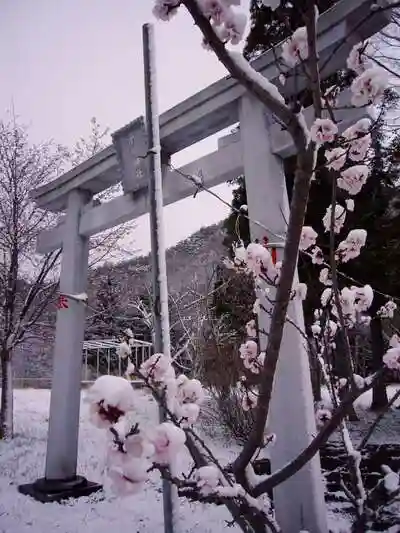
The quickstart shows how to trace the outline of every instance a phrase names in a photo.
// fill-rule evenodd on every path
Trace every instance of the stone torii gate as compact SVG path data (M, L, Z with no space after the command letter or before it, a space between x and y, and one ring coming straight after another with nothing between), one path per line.
M167 159L173 154L239 121L241 131L219 140L218 150L183 167L177 172L164 165L163 192L164 206L194 194L196 186L180 174L195 175L202 171L205 187L212 187L244 173L246 181L249 216L269 229L267 235L256 225L251 223L251 238L276 240L275 235L285 235L289 211L282 160L296 153L290 137L259 102L252 99L241 85L229 76L213 84L160 115L161 147ZM148 149L144 120L140 117L113 134L113 144L59 178L33 191L31 196L40 208L65 215L56 227L42 233L38 240L38 253L45 253L63 247L60 281L60 290L64 295L86 292L88 260L88 245L90 237L104 230L148 213L148 180L145 156ZM84 305L71 300L68 309L58 310L57 317L53 376L45 477L30 485L21 486L19 490L43 501L57 500L73 489L83 494L93 491L97 486L76 475L80 396L81 358L85 316ZM271 452L271 463L274 471L291 460L308 445L315 431L314 411L307 352L302 335L289 323L285 328L274 388L268 426L277 436L278 442ZM373 0L343 0L319 18L318 51L325 78L343 66L351 46L379 31L388 21L383 13L370 13ZM285 533L295 533L304 528L313 533L325 533L327 529L319 458L315 457L299 472L274 491L274 502L279 523ZM266 52L251 64L255 69L277 85L279 73L273 52ZM124 194L100 205L92 201L92 196L121 181ZM304 330L301 302L291 302L288 314L300 329ZM299 74L295 84L289 79L282 91L287 97L304 87L306 80ZM336 113L341 131L352 123L361 115L344 111ZM305 111L307 124L313 123L312 108ZM260 317L263 327L268 330L267 315Z

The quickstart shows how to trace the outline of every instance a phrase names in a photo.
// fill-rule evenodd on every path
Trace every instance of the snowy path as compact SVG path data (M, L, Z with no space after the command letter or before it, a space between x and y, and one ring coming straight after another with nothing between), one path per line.
M158 533L163 533L163 523L160 485L157 478L149 482L143 491L126 499L115 498L107 489L101 500L98 495L69 502L65 504L42 504L18 493L17 484L33 481L43 476L46 446L48 414L50 393L46 390L15 390L15 421L16 437L12 443L0 443L0 533L109 533L115 526L120 531ZM105 445L105 433L95 428L89 423L86 412L88 407L82 403L80 429L78 471L93 481L105 482L102 474ZM179 508L180 524L180 533L221 533L226 530L225 521L231 517L224 508L191 503L181 500ZM137 413L139 421L157 418L157 408L153 400L143 391L138 391ZM385 427L376 437L379 442L399 441L400 417L397 410L396 414L390 415ZM226 463L235 456L235 447L230 443L220 442L214 452ZM345 517L331 514L331 529L336 533L348 533L349 527ZM364 398L363 405L367 404L371 399ZM238 529L230 528L231 533L236 533Z

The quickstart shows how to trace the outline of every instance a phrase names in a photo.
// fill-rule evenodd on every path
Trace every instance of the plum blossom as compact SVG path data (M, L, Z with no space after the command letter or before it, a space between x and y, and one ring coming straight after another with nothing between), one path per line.
M111 481L111 490L119 496L127 496L138 492L142 487L144 482L148 480L148 474L147 470L151 466L150 462L145 461L141 458L130 458L125 454L117 452L121 458L120 464L114 464L107 469L107 474Z
M311 325L311 331L314 337L318 337L321 333L322 329L320 325L316 322Z
M257 337L256 323L254 319L253 319L246 323L246 333L248 337L252 337L253 338Z
M332 416L331 412L327 409L318 409L315 414L316 423L318 428L320 428L324 426L332 417Z
M258 398L257 394L254 391L250 390L246 390L243 396L242 401L242 407L244 411L248 411L256 407L257 406Z
M355 195L359 193L366 182L369 174L369 168L365 165L355 165L341 172L341 174L337 181L337 185L342 189L347 191L351 195Z
M371 52L370 45L368 41L364 42L361 42L353 46L351 50L347 59L347 67L352 70L358 74L362 74L364 71L373 66L374 63L372 61L368 56Z
M322 307L325 307L331 299L332 295L332 289L330 288L326 288L322 293L320 298Z
M219 484L220 486L221 478L221 472L216 466L212 465L208 465L200 468L196 471L194 477L197 482L197 486L200 490L200 494L206 496L212 493Z
M316 242L316 239L318 235L312 227L308 226L303 226L299 246L300 250L306 250L312 246L314 246Z
M344 148L337 147L325 152L325 155L327 159L327 163L326 165L328 169L340 171L346 162L347 153Z
M355 205L354 204L354 200L352 199L346 199L345 203L348 211L353 212L354 210Z
M322 144L326 142L332 142L338 132L338 127L333 121L329 119L317 118L311 127L310 132L311 139L318 144Z
M246 15L242 12L234 13L232 11L226 16L224 24L219 30L219 36L222 41L230 42L232 45L236 45L240 43L243 37L244 33L246 27L247 19Z
M396 347L394 348L390 348L383 357L383 362L387 367L388 368L392 370L400 370L400 347Z
M229 12L227 4L220 0L198 0L197 2L203 13L205 17L209 18L215 26L218 26L225 22L227 16Z
M180 425L183 427L187 427L193 425L197 420L200 414L200 408L198 404L194 403L186 403L182 404L176 403L173 409L174 414L180 419Z
M344 207L339 204L335 204L334 223L334 233L340 233L345 221L346 217L346 211ZM332 210L332 204L327 209L325 214L323 218L323 224L325 228L325 231L330 231L331 224Z
M265 247L258 243L251 243L247 246L246 253L246 263L249 270L253 272L254 275L258 276L262 273L266 271L267 275L275 270L270 252Z
M180 451L184 445L186 440L186 436L183 430L169 422L165 422L148 431L148 437L151 443L153 444L155 451L153 458L153 462L160 464L170 464Z
M359 137L368 133L371 127L371 120L365 117L360 119L355 123L347 128L341 135L345 139L349 141L356 139Z
M361 249L366 243L367 232L363 229L352 229L349 233L345 240L339 243L336 253L337 258L340 258L341 261L346 262L359 256Z
M262 367L264 363L265 353L258 354L258 346L256 342L252 340L248 340L243 344L241 345L239 350L240 354L240 358L243 360L243 364L245 368L256 374L260 373Z
M204 398L204 391L202 386L199 380L195 379L190 379L186 376L182 374L176 379L177 385L177 390L176 397L178 401L182 404L187 403L194 403L199 405L203 402Z
M389 300L386 304L379 309L378 313L380 317L385 318L393 318L394 314L394 312L397 308L397 304L392 300Z
M165 21L169 21L177 12L179 6L180 0L156 0L155 4L153 8L153 15L158 19Z
M363 135L358 138L351 141L349 146L348 155L351 160L358 162L364 160L371 145L372 140L371 136L372 135L368 133Z
M282 49L282 57L285 62L289 67L293 67L302 60L306 60L309 54L307 36L307 31L305 27L297 28L290 38L283 44Z
M91 422L96 426L102 428L108 428L116 422L127 413L133 411L135 406L134 392L129 381L121 377L105 375L98 378L88 390L86 396L85 401L89 403L89 413Z
M298 299L303 301L306 299L307 293L307 285L304 283L298 283L295 289L294 290L294 297Z
M374 296L373 290L370 285L366 285L363 287L352 287L351 289L354 291L356 299L355 306L356 311L360 312L364 312L368 310L372 303Z
M328 286L332 285L332 280L330 274L330 272L328 268L322 268L319 275L319 280L323 285Z
M385 90L388 86L388 76L385 69L373 66L361 73L352 83L350 88L352 93L351 103L355 106L359 107L378 103L383 96Z
M322 250L317 246L315 246L311 251L311 255L312 263L315 264L323 264L324 260L324 256Z
M161 383L166 381L171 378L175 377L175 373L172 366L172 362L171 357L160 353L154 354L141 365L140 370L141 374L145 377L156 383Z
M395 334L394 333L389 341L389 345L391 348L400 347L400 339L399 335Z

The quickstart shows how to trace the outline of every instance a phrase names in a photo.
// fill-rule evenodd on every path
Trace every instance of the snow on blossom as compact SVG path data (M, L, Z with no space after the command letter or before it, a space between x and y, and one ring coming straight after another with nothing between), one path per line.
M311 331L314 337L318 337L321 333L322 329L320 325L317 323L315 323L311 325Z
M346 217L346 211L344 207L339 204L335 204L334 221L334 233L340 233L345 221ZM332 214L332 204L327 209L322 221L326 232L330 231Z
M355 291L345 286L340 293L340 302L343 314L347 316L349 319L353 319L355 311L355 304L356 296Z
M348 155L351 160L356 162L363 161L367 155L367 153L370 148L372 140L371 136L372 135L368 133L363 135L358 138L351 141L349 146Z
M134 392L129 381L121 377L108 375L104 375L99 377L89 389L86 394L85 401L90 404L89 411L91 422L96 426L102 428L107 428L116 423L125 414L133 410L135 405L134 398Z
M258 314L260 313L261 309L260 299L258 297L254 302L252 310L253 314L259 315Z
M379 309L378 314L383 318L393 318L394 314L394 312L397 308L397 304L392 300L389 300L386 304Z
M186 376L182 374L177 379L177 388L176 397L179 402L183 404L186 403L192 403L200 405L204 400L204 391L202 385L199 380L195 379L190 379Z
M243 359L254 359L257 357L258 353L258 346L256 342L252 340L248 340L240 346L239 350L240 356Z
M119 344L116 350L116 355L122 359L125 359L130 356L132 352L130 347L127 342L124 341Z
M347 59L347 67L352 70L358 74L362 73L366 70L374 65L371 59L368 57L372 52L370 45L368 41L358 43L352 48Z
M400 339L399 335L395 334L393 334L389 341L389 346L392 348L400 347Z
M337 147L325 152L325 155L327 159L327 163L326 165L328 169L340 171L346 162L347 152L344 148Z
M225 22L229 12L229 9L227 4L221 0L196 0L205 17L209 18L214 25L218 26Z
M338 324L332 320L329 320L326 325L326 327L324 333L326 333L328 337L328 338L333 339L336 335L338 327Z
M299 246L300 250L306 250L312 246L314 246L316 242L316 239L318 235L316 231L310 226L303 226Z
M289 67L293 67L297 64L302 60L307 60L309 52L308 47L307 32L306 27L301 27L296 30L282 46L282 57L285 62Z
M359 193L366 182L369 174L369 168L365 165L355 165L341 172L341 174L337 181L337 185L342 189L347 191L351 195L355 195Z
M246 263L248 268L258 277L264 270L268 276L268 271L275 270L272 259L271 253L265 247L258 243L251 243L247 246L246 253Z
M253 319L246 323L246 333L248 337L252 337L253 338L257 337L256 323L254 319Z
M356 297L355 308L358 312L364 312L368 310L372 303L374 297L373 288L368 284L362 287L354 287L350 288L354 291Z
M324 285L328 286L332 285L332 282L330 274L330 270L327 268L322 268L319 275L319 281Z
M318 144L322 144L326 142L332 142L338 132L338 128L336 124L332 120L328 119L321 118L317 118L314 122L310 129L310 135L312 140Z
M392 348L389 348L383 357L383 362L389 369L396 370L400 370L400 347L396 347Z
M378 103L383 96L385 90L388 86L389 79L386 71L382 68L373 66L361 73L352 83L350 88L352 93L351 103L355 106L359 107Z
M199 468L195 473L194 476L197 486L200 490L200 494L206 496L212 493L219 484L220 486L221 478L221 472L216 466L212 465L208 465Z
M256 407L258 401L258 397L256 393L254 391L250 390L246 390L242 398L242 407L244 411L248 411Z
M365 245L366 241L367 234L366 230L362 229L352 229L349 233L345 240L340 242L336 251L336 257L340 259L342 262L346 262L359 256L361 252L361 248Z
M326 288L322 293L320 298L322 307L325 307L331 299L332 295L332 289L330 288Z
M160 353L156 353L147 359L140 367L140 372L145 378L149 378L151 381L159 383L164 382L168 379L175 376L174 370L173 370L171 357Z
M315 414L316 423L318 428L320 428L324 426L332 417L332 416L331 412L327 409L318 409Z
M324 256L322 250L317 246L315 246L311 251L311 259L313 264L323 264L324 260Z
M152 11L154 16L158 19L165 21L169 21L177 12L179 6L180 0L156 0L155 4Z
M126 461L118 465L113 465L107 469L107 474L111 481L111 490L119 496L126 496L137 493L138 491L142 489L143 483L148 480L148 473L147 471L151 464L141 459L134 459L126 457ZM120 453L123 457L125 454Z
M341 135L345 140L350 141L368 133L371 127L371 120L365 117L360 119L355 123L347 128Z
M386 465L381 466L382 471L385 475L384 476L383 484L386 491L390 494L394 493L398 491L400 487L400 478L399 473L393 471L390 467Z
M277 87L268 80L263 75L256 71L240 52L232 51L228 51L231 58L236 64L245 74L249 78L260 86L264 90L270 94L270 96L280 103L284 104L285 100Z
M186 440L186 436L184 431L170 422L165 422L148 431L148 437L150 441L154 446L155 452L153 459L154 462L160 464L169 464L178 454L184 445Z
M185 403L183 404L175 403L173 410L174 413L180 421L180 425L183 427L191 426L191 425L195 424L200 414L200 406L195 403Z
M306 299L307 293L307 285L304 283L298 283L294 290L294 297L298 299L303 301Z
M243 37L247 22L247 16L242 12L234 13L231 11L225 18L224 24L219 30L218 34L222 41L230 42L233 45L238 45L241 41Z
M354 200L352 199L345 199L346 209L351 212L353 212L355 207Z

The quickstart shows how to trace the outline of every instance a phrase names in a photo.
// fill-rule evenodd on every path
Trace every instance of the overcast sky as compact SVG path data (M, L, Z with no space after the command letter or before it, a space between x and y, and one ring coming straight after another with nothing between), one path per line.
M90 118L96 116L101 125L110 127L111 132L144 113L144 100L141 25L147 22L154 22L156 31L159 101L160 112L168 109L226 74L224 69L211 53L202 49L200 34L184 10L168 24L157 21L151 15L153 0L0 0L0 54L1 68L0 101L2 113L14 105L16 114L30 126L32 139L37 142L51 139L71 147L79 137L88 135ZM223 218L228 211L207 193L202 193L195 199L190 198L167 208L165 214L167 244L172 245L202 226L211 224ZM216 148L216 139L210 139L178 155L174 163L182 164ZM149 247L149 230L146 221L141 220L133 236L137 246L147 253ZM226 199L230 199L230 192L226 185L216 188Z

